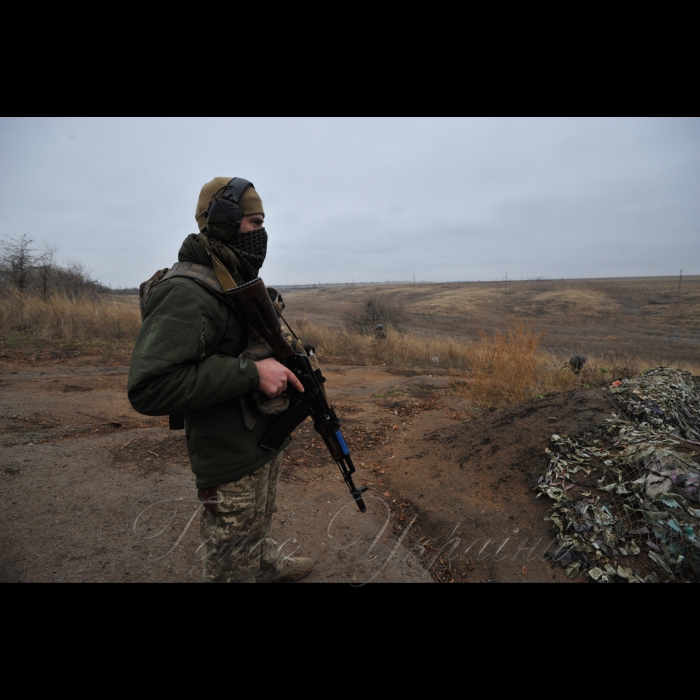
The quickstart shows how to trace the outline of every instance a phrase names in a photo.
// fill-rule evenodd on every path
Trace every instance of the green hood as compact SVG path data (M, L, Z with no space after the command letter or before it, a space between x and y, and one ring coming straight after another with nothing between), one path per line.
M189 234L183 242L178 254L178 262L185 262L196 263L211 266L211 261L206 251L198 241L198 234Z
M198 234L190 234L184 241L178 254L178 262L196 263L212 267L212 261L205 247L200 243ZM233 263L235 256L232 254L224 259L220 259L232 277L238 285L244 284L246 280L241 274L239 270Z

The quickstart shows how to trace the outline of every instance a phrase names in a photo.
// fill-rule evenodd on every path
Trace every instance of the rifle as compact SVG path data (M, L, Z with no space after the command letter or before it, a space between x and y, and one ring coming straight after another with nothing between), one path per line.
M338 465L345 481L360 511L364 513L367 509L361 494L369 488L362 485L359 489L353 484L352 474L356 471L340 427L340 422L333 408L329 405L322 385L326 381L319 369L313 370L309 358L315 353L311 346L303 346L308 354L296 352L283 336L278 316L262 280L258 278L226 291L227 296L245 319L271 347L277 360L295 374L305 389L301 394L288 385L287 393L290 397L290 406L271 427L260 443L263 448L277 450L296 427L310 415L313 420L315 430L321 435L330 454Z

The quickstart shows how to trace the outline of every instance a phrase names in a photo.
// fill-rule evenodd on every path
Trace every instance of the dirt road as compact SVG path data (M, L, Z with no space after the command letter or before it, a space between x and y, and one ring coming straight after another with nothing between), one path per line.
M307 582L345 582L359 585L373 581L413 582L452 581L568 581L561 568L543 557L552 540L547 504L532 491L542 465L542 451L552 432L574 432L607 416L613 407L598 389L554 396L469 420L450 392L448 378L394 372L384 367L324 366L330 398L335 405L358 470L357 481L368 484L366 515L356 511L336 468L308 421L298 429L286 456L273 535L286 552L313 557L317 563ZM199 509L182 433L169 431L164 419L143 417L132 411L125 394L127 367L47 362L7 362L0 369L0 581L200 581Z

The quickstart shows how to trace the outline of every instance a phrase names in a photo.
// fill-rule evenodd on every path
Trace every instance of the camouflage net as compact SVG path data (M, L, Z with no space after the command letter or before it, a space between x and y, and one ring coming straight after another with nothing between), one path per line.
M700 441L700 386L689 372L662 367L650 370L632 379L614 382L610 392L619 403L625 415L612 414L605 422L574 436L552 435L547 452L548 461L536 488L554 501L551 519L558 531L557 558L571 578L584 571L597 582L625 581L629 582L700 581L700 543L697 535L700 531L700 465L694 460Z

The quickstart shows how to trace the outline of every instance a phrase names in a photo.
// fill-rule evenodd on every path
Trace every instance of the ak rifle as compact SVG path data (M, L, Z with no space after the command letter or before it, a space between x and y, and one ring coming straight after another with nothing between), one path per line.
M340 427L340 422L333 408L329 405L322 385L325 381L320 369L313 370L308 356L315 354L311 346L303 347L308 354L296 352L283 336L278 316L262 280L257 278L240 286L227 290L226 295L244 318L272 348L276 359L294 373L304 388L304 393L297 392L289 384L285 394L290 397L290 408L282 414L259 443L265 449L278 450L292 431L310 415L313 420L314 428L322 437L329 452L338 465L345 481L360 511L364 513L367 509L361 494L369 488L363 485L359 489L353 484L352 474L356 472Z

